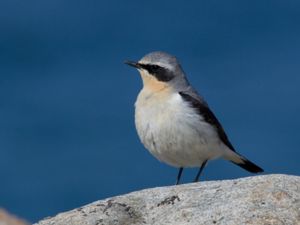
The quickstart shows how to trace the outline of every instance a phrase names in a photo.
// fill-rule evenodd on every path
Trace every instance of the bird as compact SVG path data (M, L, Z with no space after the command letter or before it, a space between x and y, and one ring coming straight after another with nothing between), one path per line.
M191 168L196 167L199 169L193 182L199 181L200 176L208 161L220 158L227 160L252 173L260 173L264 170L236 151L225 132L221 124L204 99L190 84L184 72L178 59L174 56L165 52L159 51L155 51L147 54L138 61L132 61L128 60L124 63L135 68L136 68L141 75L143 86L138 95L135 104L135 124L138 135L145 148L156 158L160 161L178 169L178 173L175 185L179 184L182 174L184 168Z

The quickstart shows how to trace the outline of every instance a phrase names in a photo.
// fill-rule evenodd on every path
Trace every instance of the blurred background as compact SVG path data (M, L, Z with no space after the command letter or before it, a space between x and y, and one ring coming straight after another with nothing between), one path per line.
M100 199L141 189L174 184L178 170L158 162L146 151L139 140L134 127L134 103L142 84L137 71L123 64L124 59L138 60L147 53L157 50L165 51L177 56L194 87L204 96L224 127L237 150L265 169L266 173L282 173L300 175L299 152L300 140L299 134L300 87L300 2L295 0L242 1L238 0L186 1L162 1L80 0L47 0L41 1L1 0L0 6L0 206L32 222ZM210 162L203 174L202 180L232 179L252 175L238 167L223 160ZM191 182L197 172L197 169L184 170L182 182Z

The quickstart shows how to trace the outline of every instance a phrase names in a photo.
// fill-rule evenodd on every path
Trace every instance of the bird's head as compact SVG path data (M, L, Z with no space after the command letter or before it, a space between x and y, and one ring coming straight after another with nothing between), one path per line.
M176 87L180 83L187 83L185 76L177 59L173 56L169 54L163 52L157 51L159 52L153 52L146 55L143 58L137 62L133 61L126 61L125 63L133 67L137 68L141 75L143 82L144 88L150 88L155 90L160 89L164 87Z

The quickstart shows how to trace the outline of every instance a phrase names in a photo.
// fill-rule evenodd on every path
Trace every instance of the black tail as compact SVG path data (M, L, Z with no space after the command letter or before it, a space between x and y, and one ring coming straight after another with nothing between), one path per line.
M239 155L242 162L240 163L236 163L238 162L230 161L237 165L246 170L253 173L257 173L264 172L264 170L247 159L240 155Z

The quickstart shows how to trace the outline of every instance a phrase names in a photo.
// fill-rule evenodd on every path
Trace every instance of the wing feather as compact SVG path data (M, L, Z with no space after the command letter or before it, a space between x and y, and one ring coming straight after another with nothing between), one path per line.
M205 121L213 126L216 130L219 137L226 146L230 149L235 152L235 150L233 146L230 142L222 126L216 117L205 102L201 102L200 100L193 97L187 93L183 92L179 92L179 93L184 100L190 103L191 106L196 109L199 114L203 117Z

